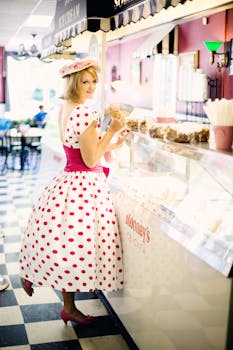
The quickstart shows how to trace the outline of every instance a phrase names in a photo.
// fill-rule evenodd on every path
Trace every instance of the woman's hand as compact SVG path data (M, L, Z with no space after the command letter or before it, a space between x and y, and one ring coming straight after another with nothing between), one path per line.
M119 107L117 105L113 105L110 109L112 119L109 126L107 130L101 139L99 139L96 129L96 123L93 121L81 135L80 134L79 141L82 158L84 162L87 166L91 168L96 165L104 154L104 153L113 149L121 146L127 135L126 128L126 123L124 117L121 115ZM120 132L119 133L119 137L114 146L111 145L111 142L116 133Z
M119 117L121 114L119 106L119 104L110 104L109 107L106 108L106 112L113 118Z
M111 132L115 133L126 127L126 124L125 119L121 114L119 107L119 105L115 104L111 104L107 110L109 115L113 118L112 119L109 125L109 130L110 128Z
M127 128L127 129L122 130L118 135L117 141L113 143L110 145L112 150L115 149L116 149L122 146L124 142L130 131L131 130Z
M120 148L123 144L130 131L130 129L123 129L118 135L117 141L113 143L110 144L107 151L105 152L104 157L106 162L111 163L114 159L113 154L112 156L112 151L115 149Z

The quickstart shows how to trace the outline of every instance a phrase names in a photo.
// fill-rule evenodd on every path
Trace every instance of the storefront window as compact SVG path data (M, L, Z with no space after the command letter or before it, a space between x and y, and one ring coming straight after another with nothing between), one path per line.
M18 115L23 118L32 115L38 107L38 103L46 106L48 110L53 109L54 107L54 96L58 96L59 92L61 89L61 79L59 79L58 71L60 66L65 64L61 60L48 63L42 62L36 58L33 58L22 61L18 61L11 57L7 57L7 93L8 97L7 102L7 110Z

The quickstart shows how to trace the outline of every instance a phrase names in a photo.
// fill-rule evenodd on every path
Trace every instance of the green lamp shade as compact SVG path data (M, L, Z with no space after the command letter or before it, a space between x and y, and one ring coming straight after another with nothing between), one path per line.
M222 44L222 42L217 42L205 41L205 45L208 50L214 52L212 51L217 51Z

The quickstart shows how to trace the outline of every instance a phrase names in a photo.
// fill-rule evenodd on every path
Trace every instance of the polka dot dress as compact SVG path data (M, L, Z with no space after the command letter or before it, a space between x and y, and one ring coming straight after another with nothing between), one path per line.
M105 175L101 173L85 171L62 171L46 186L33 210L23 237L20 255L20 272L21 276L40 286L50 286L55 289L68 292L75 291L90 292L96 289L108 291L113 291L123 287L122 251L119 232L110 192L107 184ZM64 145L68 147L79 148L79 136L94 120L98 121L97 113L80 104L72 111L67 124Z

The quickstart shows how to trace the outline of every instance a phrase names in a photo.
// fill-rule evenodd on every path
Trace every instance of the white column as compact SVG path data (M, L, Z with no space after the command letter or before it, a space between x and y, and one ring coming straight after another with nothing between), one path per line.
M104 117L105 101L105 83L106 71L105 73L106 67L106 33L102 31L101 34L101 73L101 119L105 118Z

